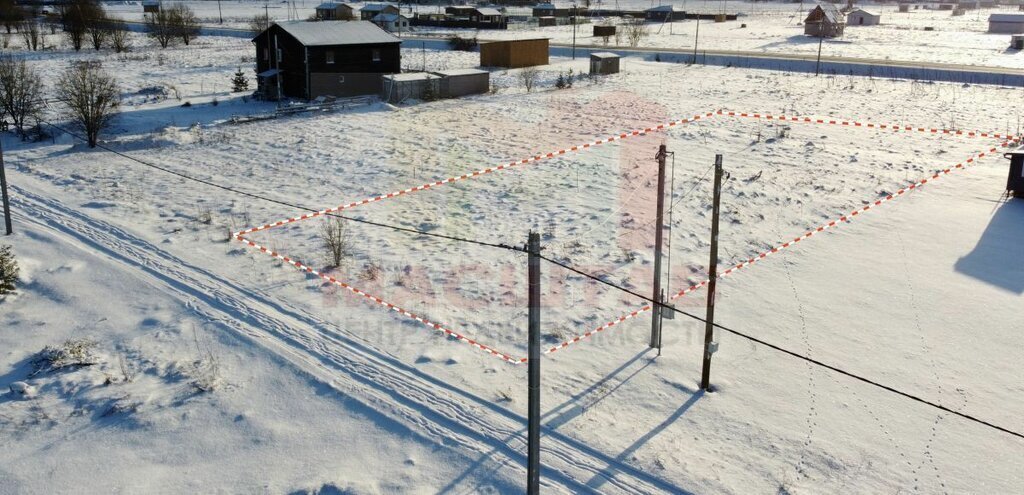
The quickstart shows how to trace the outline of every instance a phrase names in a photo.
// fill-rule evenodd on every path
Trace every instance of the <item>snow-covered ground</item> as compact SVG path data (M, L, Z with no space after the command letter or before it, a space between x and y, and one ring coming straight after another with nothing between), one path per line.
M935 4L923 4L907 13L900 13L896 3L861 3L857 5L882 16L879 26L848 26L843 37L823 41L822 56L975 65L1024 69L1024 54L1009 48L1010 36L1005 34L987 34L989 14L1014 11L1013 6L969 10L962 16L952 16L950 11L935 10ZM739 20L720 23L701 21L690 20L664 24L648 23L646 37L640 42L639 47L692 50L696 43L699 50L733 50L781 54L817 54L818 39L803 35L802 22L814 3L722 2L697 1L663 2L624 0L619 2L594 4L594 8L643 10L659 4L671 4L687 12L740 14ZM313 15L317 2L270 3L244 1L184 2L194 9L204 24L247 29L252 16L266 12L274 20L306 19ZM500 39L530 37L547 37L556 42L572 43L573 26L539 27L514 23L508 31L484 30L477 33L482 39ZM124 19L143 21L140 3L106 3L109 12ZM592 36L592 24L577 25L576 43L586 45L605 46L605 40ZM408 35L437 34L457 32L464 35L475 31L417 27ZM624 37L610 37L607 46L627 46L628 40ZM620 18L595 19L588 19L590 23L615 24L623 22ZM438 12L438 6L408 6L412 11ZM531 15L528 8L510 8L513 15ZM364 3L350 3L357 8Z
M526 367L510 365L227 239L228 233L302 212L183 180L99 150L91 150L60 134L43 143L3 142L19 234L0 241L13 244L26 273L19 294L0 301L0 387L25 379L39 390L35 399L0 398L0 492L131 491L287 492L328 486L353 493L430 492L517 493L525 477ZM806 75L624 60L621 73L554 90L557 74L586 71L586 61L555 60L530 94L518 85L518 71L493 73L497 92L463 99L290 117L239 125L225 123L227 116L267 112L270 107L226 92L231 74L252 49L245 41L201 37L196 47L161 51L140 46L138 59L101 55L132 98L105 144L143 160L250 192L309 207L328 207L718 109L1018 134L1022 89ZM725 334L714 362L712 395L697 392L703 325L680 317L667 323L662 356L646 349L650 320L640 316L544 358L544 492L663 493L1015 493L1024 485L1024 442ZM720 116L352 209L348 215L449 235L520 246L531 228L540 231L548 254L643 293L650 292L655 153L661 143L675 153L670 287L678 290L704 278L710 213L709 164L721 152L729 177L724 188L720 264L734 264L1000 143L995 139L736 118ZM722 280L717 307L719 323L1007 428L1024 430L1019 331L1022 327L1021 202L997 203L1005 183L1006 160L993 155ZM333 276L517 357L526 355L525 258L520 254L348 223L352 256ZM642 306L642 302L545 264L544 342L553 345ZM317 235L324 221L320 217L250 236L320 270L328 263ZM73 371L30 374L33 354L72 337L96 339L102 363ZM475 66L474 54L408 50L403 65L454 68ZM148 102L138 90L166 83L183 89L189 108L173 97ZM51 72L86 54L60 53L35 62ZM679 307L701 313L704 291L679 299ZM123 384L122 358L138 376Z

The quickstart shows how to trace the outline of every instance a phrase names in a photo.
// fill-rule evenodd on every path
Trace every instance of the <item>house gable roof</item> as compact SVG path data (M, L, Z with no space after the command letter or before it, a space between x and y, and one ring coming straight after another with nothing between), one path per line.
M387 8L397 8L390 4L378 3L373 4L367 4L361 8L361 11L370 12L380 12Z
M823 20L829 23L836 24L844 22L844 18L836 6L829 4L819 4L813 9L805 20L805 23L810 22L818 22L811 20L816 11L821 11L823 15Z
M281 21L274 24L296 39L305 46L324 46L401 43L401 39L391 34L369 21L321 21L317 22L299 21ZM259 39L262 33L253 40Z

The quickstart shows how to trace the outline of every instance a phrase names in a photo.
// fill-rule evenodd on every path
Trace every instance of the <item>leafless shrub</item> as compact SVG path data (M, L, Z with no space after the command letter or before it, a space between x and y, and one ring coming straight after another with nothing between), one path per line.
M175 30L175 26L174 15L171 9L160 9L159 11L146 14L145 23L148 36L156 40L162 48L167 48L177 37Z
M99 133L110 125L117 112L120 102L120 94L115 79L94 62L81 62L75 64L60 77L57 84L58 98L66 105L69 118L86 133L89 148L97 145Z
M26 20L19 24L18 30L20 34L25 42L26 49L33 51L37 51L40 47L42 39L42 34L39 24L36 20L32 19L30 20Z
M215 389L221 381L219 361L210 349L209 346L203 347L200 342L197 330L193 324L194 341L198 355L198 359L193 363L192 368L189 372L191 379L191 384L200 392L209 392Z
M527 92L531 92L539 77L539 70L534 66L522 68L519 74L520 82L527 91Z
M123 381L129 383L135 380L137 372L134 365L129 362L123 354L118 354L118 363L120 371L122 375Z
M351 256L351 247L344 220L339 218L332 217L325 220L321 227L320 236L324 249L326 250L332 267L338 267L342 265L345 260Z
M637 47L643 39L647 37L648 34L646 26L643 19L636 19L626 23L624 27L625 35L630 47Z
M69 339L58 346L47 346L33 359L34 375L41 373L75 367L91 366L99 363L99 358L93 353L98 342L88 339Z
M270 24L270 19L268 15L264 14L257 14L249 20L249 29L255 33L259 33L264 31L269 28Z
M172 28L173 34L177 37L181 39L186 46L199 35L200 29L199 21L192 9L184 4L177 4L170 8Z
M131 41L128 28L124 21L118 20L110 20L109 23L110 30L109 31L111 46L117 54L129 51L131 47Z

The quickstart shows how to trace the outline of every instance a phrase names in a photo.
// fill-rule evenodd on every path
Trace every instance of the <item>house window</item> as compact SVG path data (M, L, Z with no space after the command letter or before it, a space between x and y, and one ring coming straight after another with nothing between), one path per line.
M283 53L282 49L278 48L277 49L277 54L276 52L277 57L277 61L278 61L282 60L283 56L282 57Z
M269 48L264 48L263 53L263 58L265 61L269 61L270 53Z
M381 61L381 57L380 50L376 49L372 50L372 61L377 62Z
M335 60L334 51L325 51L325 59L327 64L335 64Z

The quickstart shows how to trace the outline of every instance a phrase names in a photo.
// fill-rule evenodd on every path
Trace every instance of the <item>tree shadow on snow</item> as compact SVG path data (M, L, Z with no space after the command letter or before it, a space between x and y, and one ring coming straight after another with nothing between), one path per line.
M1011 199L999 207L993 216L974 249L955 263L954 268L958 272L1019 295L1024 293L1024 242L1024 199Z

